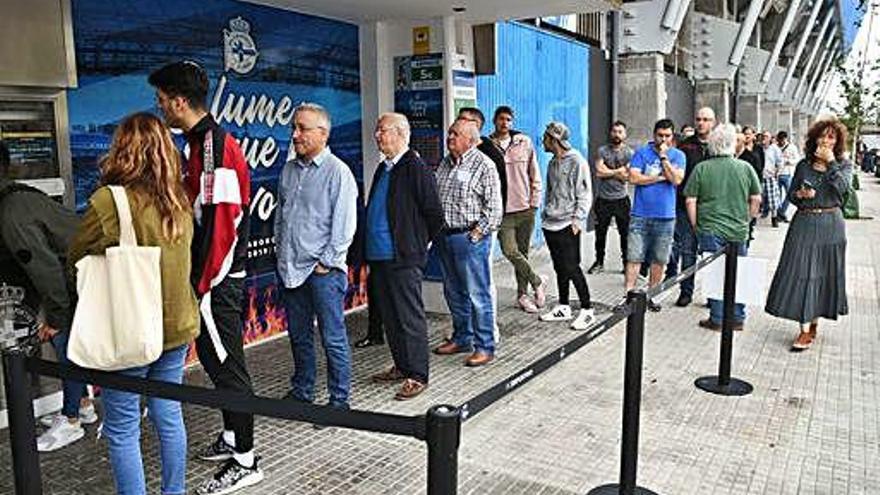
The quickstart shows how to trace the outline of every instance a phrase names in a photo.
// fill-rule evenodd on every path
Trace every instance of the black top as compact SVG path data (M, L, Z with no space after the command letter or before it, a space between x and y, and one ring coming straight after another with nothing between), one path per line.
M444 227L444 215L433 171L428 167L417 153L409 149L394 166L391 171L387 200L387 210L389 226L394 241L395 257L394 261L402 264L424 266L427 258L427 245ZM380 164L377 168L371 184L377 184L387 168ZM371 188L368 204L372 201L375 188Z
M759 178L763 177L764 161L764 154L763 149L758 146L751 150L744 149L738 158L750 164Z
M685 211L685 197L683 193L685 187L688 179L693 171L699 163L709 158L707 144L699 140L698 136L694 135L687 138L679 144L678 148L685 154L686 160L686 166L683 180L677 188L677 197L676 206L679 211Z
M795 172L788 195L790 202L799 208L827 208L842 207L852 179L852 166L849 161L833 162L825 172L816 171L805 158L796 167ZM806 180L816 191L816 196L810 199L799 199L794 195L804 184Z
M481 143L477 146L478 150L485 154L495 163L500 182L500 187L502 198L502 205L507 205L507 189L506 164L503 151L489 138L485 136L481 138ZM513 135L515 131L510 133Z

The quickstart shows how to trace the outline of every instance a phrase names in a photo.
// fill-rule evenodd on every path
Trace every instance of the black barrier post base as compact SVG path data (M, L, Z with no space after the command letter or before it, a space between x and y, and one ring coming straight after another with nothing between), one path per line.
M642 487L636 487L627 493L621 485L617 484L608 484L597 487L591 490L587 495L658 495L657 493Z
M609 484L600 486L589 491L587 495L656 495L655 492L637 486L636 482L639 438L641 389L643 360L645 317L647 306L647 294L643 291L630 291L627 295L627 302L632 310L627 320L626 333L623 410L621 449L621 466L618 484Z
M719 372L717 376L707 376L699 378L695 381L695 386L707 392L724 396L741 396L750 394L753 390L753 386L744 381L731 377L731 366L732 360L734 315L736 291L737 262L740 243L730 242L725 247L725 270L723 302L723 314L719 366Z
M460 443L461 419L460 411L456 406L438 405L429 409L426 416L426 439L428 446L428 495L457 495L458 451Z
M747 382L734 378L729 378L729 382L725 385L721 384L721 377L717 376L705 376L695 380L695 386L704 391L718 395L729 396L742 396L750 394L753 390L753 386Z
M26 356L22 350L14 349L7 351L1 351L3 364L5 393L7 404L12 463L15 491L15 495L42 495L40 464L36 446L36 434L30 382L25 363Z

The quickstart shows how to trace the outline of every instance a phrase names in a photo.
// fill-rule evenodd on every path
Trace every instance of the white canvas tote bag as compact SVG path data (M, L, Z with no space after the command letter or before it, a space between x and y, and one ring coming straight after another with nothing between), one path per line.
M147 365L157 360L163 351L163 311L160 262L161 248L157 246L138 246L125 189L120 186L109 186L116 206L120 230L120 244L107 248L104 255L87 255L77 263L77 289L79 300L75 311L67 351L68 359L81 367L112 371Z

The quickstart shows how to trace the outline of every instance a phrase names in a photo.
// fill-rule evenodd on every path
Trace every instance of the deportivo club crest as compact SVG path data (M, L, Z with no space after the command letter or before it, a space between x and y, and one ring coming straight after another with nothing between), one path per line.
M255 42L249 33L250 29L250 24L241 17L237 17L229 21L229 25L230 29L224 29L224 40L225 66L226 70L231 69L239 74L246 74L252 70L256 63L259 53L256 48Z

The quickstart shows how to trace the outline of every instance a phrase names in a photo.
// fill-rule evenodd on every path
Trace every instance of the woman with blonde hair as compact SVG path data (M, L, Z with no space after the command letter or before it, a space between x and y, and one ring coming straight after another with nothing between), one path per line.
M847 130L839 120L832 118L817 121L809 128L805 150L805 158L798 163L788 194L789 201L797 207L797 211L789 227L780 260L771 285L765 309L769 314L799 322L799 333L792 345L791 351L802 351L808 349L816 339L820 317L834 320L848 313L845 277L846 235L842 207L852 176L852 165L846 157Z
M150 365L120 371L125 375L181 384L188 345L199 332L199 319L195 297L189 281L191 262L190 248L193 232L191 208L182 184L180 157L167 128L157 116L146 113L138 113L125 118L116 130L109 153L101 162L101 187L90 198L88 208L69 249L69 269L75 274L74 265L85 256L103 254L107 248L119 244L120 228L114 201L108 185L123 186L132 212L133 227L139 245L161 247L160 271L162 288L164 343L162 355ZM146 490L140 446L140 398L137 394L105 388L102 393L105 415L103 432L109 443L109 454L117 492L121 494L145 494ZM149 415L158 435L162 469L161 494L186 494L185 485L187 441L180 402L149 397L147 401Z

